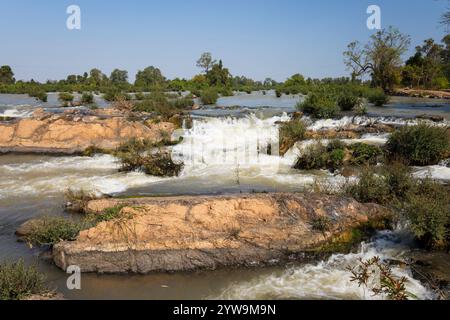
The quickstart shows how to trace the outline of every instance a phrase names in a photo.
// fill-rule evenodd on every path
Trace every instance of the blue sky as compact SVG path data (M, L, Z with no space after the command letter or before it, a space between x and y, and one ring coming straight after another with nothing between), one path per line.
M295 73L301 73L309 77L342 76L348 74L343 63L342 53L349 42L356 40L365 41L373 32L366 27L368 5L375 4L382 8L382 27L393 25L412 37L411 51L426 38L442 39L446 32L438 23L440 16L450 4L445 0L266 0L130 0L126 1L86 0L0 0L0 65L11 65L18 79L35 79L41 81L64 78L69 74L80 74L96 66L108 74L115 68L127 69L132 80L137 70L150 65L158 66L167 78L190 77L199 72L194 63L202 52L209 51L217 58L221 58L233 75L244 75L261 80L267 77L282 80ZM66 27L66 8L72 4L80 5L82 15L82 30L70 32Z

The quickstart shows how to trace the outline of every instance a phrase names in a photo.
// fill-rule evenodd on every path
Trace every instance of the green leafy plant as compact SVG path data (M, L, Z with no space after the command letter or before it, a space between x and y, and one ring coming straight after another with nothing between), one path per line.
M308 95L305 100L297 105L297 109L307 114L309 114L316 118L331 118L335 116L338 110L335 99L331 95L320 92L313 92Z
M406 284L407 280L405 277L399 278L395 277L389 265L381 261L380 257L374 257L365 261L361 259L359 261L359 265L353 268L348 269L352 274L350 281L353 282L357 282L360 287L363 286L370 289L374 296L386 297L391 300L397 300L399 301L413 299L417 299L417 297L411 293L407 291Z
M19 300L24 299L32 295L38 295L50 292L45 283L45 276L38 271L36 265L26 266L22 259L14 263L0 263L0 300Z
M395 131L390 137L387 143L386 148L390 157L396 159L402 159L411 165L417 165L421 166L430 165L435 165L446 156L447 156L450 149L449 136L448 136L445 128L434 127L423 123L415 126L405 126Z

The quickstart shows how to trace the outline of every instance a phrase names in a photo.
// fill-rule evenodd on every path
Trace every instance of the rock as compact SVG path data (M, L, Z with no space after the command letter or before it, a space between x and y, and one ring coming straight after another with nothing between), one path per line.
M117 199L93 200L87 204L89 211L99 214L107 208L121 206L121 217L115 220L100 223L95 227L81 232L75 241L56 244L53 249L53 259L57 266L65 270L70 265L78 265L83 272L116 273L147 273L155 271L186 271L200 269L213 269L229 266L249 266L270 264L274 261L284 261L293 255L318 252L324 246L345 233L350 235L352 230L370 222L384 220L390 217L389 210L374 204L361 204L352 199L341 197L313 194L289 194L277 193L224 196ZM329 230L314 230L313 223L320 217L327 217L331 223Z
M32 219L25 222L21 225L18 228L15 233L19 238L23 238L31 234L33 231L34 230L39 227L43 224L43 220L39 219Z
M118 117L112 116L107 117L96 114L85 115L76 110L69 110L62 114L53 115L44 113L43 110L36 110L32 118L22 120L12 123L0 123L0 152L31 152L64 153L69 154L82 152L88 148L94 146L99 149L108 150L114 149L122 143L132 138L146 139L157 142L163 139L163 135L171 135L175 127L172 123L162 122L149 125L136 121L129 121L123 116Z
M416 250L407 254L411 261L410 267L414 277L419 280L437 294L439 298L445 300L450 299L450 254L443 252L428 252L420 250Z
M65 300L63 294L59 293L51 292L51 293L31 295L24 299L22 300L29 301L54 301Z
M450 92L446 91L431 90L417 89L418 90L414 89L404 88L406 89L398 89L394 90L393 95L401 96L416 97L420 97L436 99L450 99Z
M435 122L441 122L445 120L446 119L442 116L434 115L429 115L423 114L416 117L419 119L429 120Z

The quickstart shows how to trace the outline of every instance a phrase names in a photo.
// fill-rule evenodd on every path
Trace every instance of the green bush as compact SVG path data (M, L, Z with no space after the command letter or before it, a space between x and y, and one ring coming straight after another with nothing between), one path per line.
M144 100L146 96L145 95L143 92L136 92L135 95L135 99L140 101Z
M346 92L344 93L343 93L338 96L337 103L341 110L344 111L352 111L356 106L358 102L358 97L350 93Z
M416 126L405 126L395 131L390 137L387 143L386 148L390 157L405 160L408 164L413 165L425 166L426 165L434 165L447 156L450 147L448 135L445 128L434 127L425 124L421 124Z
M32 295L36 295L48 293L49 291L45 284L45 276L38 272L37 267L34 265L27 267L22 259L17 262L15 263L4 263L0 264L0 300L19 300L24 299Z
M304 113L309 114L316 118L331 118L335 116L338 110L335 100L329 95L322 93L317 92L315 93L310 93L305 100L297 105L297 108Z
M216 89L214 88L209 88L204 90L203 90L200 97L203 104L207 105L211 105L216 103L218 99L218 93Z
M370 145L362 143L356 143L349 147L352 151L352 163L356 165L369 164L374 165L378 163L382 156L383 152L381 148L377 146Z
M302 170L309 170L322 169L326 167L327 161L327 151L325 146L321 142L317 142L305 148L301 155L297 160L294 168Z
M368 94L368 101L378 107L379 107L383 106L389 102L390 98L381 90L375 90Z
M29 243L41 246L46 245L53 245L61 241L70 241L75 239L80 231L84 229L85 226L81 223L59 217L44 217L39 219L39 223L32 224L31 232L25 236L25 240Z
M183 111L188 106L192 106L193 102L190 98L183 98L172 101L169 101L165 95L161 92L154 92L149 95L144 97L145 99L135 104L132 111L138 111L152 113L162 117L167 120L174 115Z
M416 237L429 248L444 248L448 242L450 234L450 198L448 190L446 187L430 179L426 179L418 182L414 192L410 192L403 207L403 213L409 222L409 226Z
M371 168L364 168L358 177L358 182L348 184L344 189L344 193L352 197L356 200L362 203L370 203L387 204L390 200L389 187L384 177L378 174Z
M74 96L70 93L64 92L60 92L59 95L58 100L64 105L62 106L67 106L74 100Z
M413 177L410 168L402 163L398 162L395 162L388 165L383 166L381 175L382 174L388 187L389 193L392 199L398 202L404 201L409 193L414 189L416 181Z
M30 97L34 97L39 100L43 102L47 102L48 100L48 96L46 92L44 91L36 91L29 93L29 95Z
M313 144L307 147L302 154L297 160L294 168L302 170L328 169L334 171L340 168L344 164L345 152L345 147L340 141L336 140L331 142L326 146L319 142Z
M88 92L85 92L82 94L81 101L84 104L92 104L94 101L94 97L92 93Z
M150 175L163 177L164 176L178 176L183 168L183 163L175 163L172 159L171 155L167 152L159 150L155 152L155 144L144 140L145 141L133 139L119 146L119 147L115 155L119 160L121 167L120 171L125 172L135 171L138 170Z
M282 154L288 151L296 142L304 139L306 131L306 126L304 122L298 119L295 119L288 122L282 123L279 130L280 146L280 150Z

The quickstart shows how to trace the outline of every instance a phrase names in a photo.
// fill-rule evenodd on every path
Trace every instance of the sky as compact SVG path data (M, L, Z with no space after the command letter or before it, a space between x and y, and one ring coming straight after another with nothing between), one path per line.
M45 81L49 79L63 79L69 74L80 74L95 67L108 74L115 68L128 70L132 81L137 71L151 65L158 67L167 78L189 78L200 72L195 63L202 52L211 52L216 59L221 59L233 75L242 75L263 81L267 76L281 82L296 72L314 78L348 76L342 53L350 42L358 40L364 43L376 31L367 29L366 22L369 16L366 12L368 5L378 5L381 9L382 27L394 26L412 37L410 53L424 40L430 38L440 41L447 31L439 23L440 16L450 5L447 0L217 0L56 0L0 0L0 65L10 65L15 73L16 79ZM78 5L81 10L81 30L69 30L66 26L66 21L69 16L66 12L68 5Z

